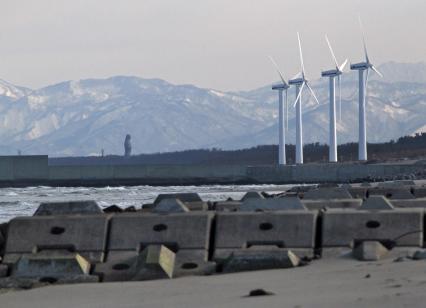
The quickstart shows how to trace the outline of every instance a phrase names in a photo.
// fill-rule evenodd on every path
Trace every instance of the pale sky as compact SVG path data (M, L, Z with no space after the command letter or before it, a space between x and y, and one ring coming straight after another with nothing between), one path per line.
M85 0L2 0L0 8L0 77L15 84L36 88L69 79L99 78L121 75L133 75L146 78L160 78L178 84L192 84L203 87L224 90L243 90L256 88L278 80L266 55L273 55L288 78L299 72L299 63L296 31L300 31L307 74L312 79L319 78L320 70L334 67L323 34L328 34L339 62L347 58L354 62L362 60L361 38L357 19L360 14L365 27L370 58L377 65L386 61L413 62L426 61L426 0L256 0Z

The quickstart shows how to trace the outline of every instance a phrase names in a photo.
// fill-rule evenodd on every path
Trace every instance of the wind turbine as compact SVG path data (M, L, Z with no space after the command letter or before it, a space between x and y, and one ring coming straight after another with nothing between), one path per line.
M303 164L303 156L302 121L302 100L301 98L303 90L305 87L309 89L311 96L314 97L315 101L319 104L318 100L308 81L305 76L305 71L301 44L300 37L299 33L297 33L299 47L299 51L301 66L301 72L296 75L292 80L289 80L289 85L294 85L296 89L296 99L294 105L296 108L296 164Z
M320 74L324 77L329 77L330 102L329 117L330 115L329 148L329 162L337 162L337 147L336 124L336 112L335 89L335 82L336 76L338 80L339 94L339 112L341 115L341 75L348 61L347 59L340 65L339 65L327 36L326 34L325 38L327 42L329 48L335 65L335 69L324 71Z
M362 23L360 17L359 19L360 28L362 33L365 60L366 61L350 65L351 70L358 70L359 74L359 136L358 153L358 157L360 161L367 161L367 152L366 129L366 117L365 110L367 102L367 92L369 72L371 69L381 77L384 77L370 61L368 55ZM366 76L364 82L364 71L366 71Z
M285 132L288 128L288 91L289 85L285 80L278 66L274 60L270 55L269 58L274 66L282 82L283 83L276 84L272 86L272 90L277 90L279 97L279 144L278 148L279 156L279 165L286 165L285 138ZM283 104L283 91L285 91L285 111ZM285 128L284 125L284 120L285 122Z

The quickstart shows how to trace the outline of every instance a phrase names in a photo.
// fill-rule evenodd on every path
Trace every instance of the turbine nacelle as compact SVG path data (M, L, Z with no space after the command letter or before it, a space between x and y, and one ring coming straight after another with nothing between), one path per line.
M272 90L287 90L289 87L289 85L285 85L281 83L277 84L272 85Z
M301 85L305 82L307 81L307 80L301 77L300 78L296 78L288 81L289 85L296 85L300 86Z
M335 77L341 75L342 75L343 72L337 69L332 69L334 70L329 70L321 72L321 76L324 77Z
M339 93L339 118L341 121L341 109L342 111L341 104L341 76L348 62L348 59L344 60L342 64L339 64L332 47L327 35L324 36L331 54L333 61L335 65L335 69L324 71L321 74L322 77L327 77L333 82L331 86L334 93L334 78L338 77L337 78ZM332 149L332 142L330 141L330 151L333 151L337 157L337 148ZM335 98L331 96L330 92L330 103L334 103ZM337 158L333 157L332 161L337 161ZM333 146L336 147L336 142L334 142ZM330 140L332 140L331 136ZM334 125L335 128L335 121Z
M298 102L305 87L309 90L311 95L319 105L319 102L309 82L306 78L305 75L305 71L303 57L301 42L299 33L297 32L298 43L299 47L299 52L301 68L301 72L299 72L294 78L289 81L289 85L294 85L300 87L297 94L296 95L296 99L294 105L295 106L296 106ZM301 104L301 99L300 102Z
M284 77L277 64L274 59L270 56L269 57L269 58L271 62L275 68L282 82L281 84L277 85L273 85L272 88L274 90L278 89L278 87L282 87L282 89L286 90L290 87L289 86Z
M335 65L335 69L333 70L322 71L322 76L332 77L341 75L348 61L348 59L346 59L343 63L339 65L339 64L333 50L327 35L325 35L325 39L329 48L331 55Z
M372 67L372 64L371 64L367 62L361 62L359 63L351 64L350 67L351 70L366 70Z
M361 19L360 15L359 18L359 22L360 28L362 35L363 46L364 50L365 62L358 63L356 64L352 64L351 67L352 70L367 70L366 85L368 81L368 70L371 69L381 77L383 77L383 76L373 64L372 64L368 55L367 47L365 37L363 25Z

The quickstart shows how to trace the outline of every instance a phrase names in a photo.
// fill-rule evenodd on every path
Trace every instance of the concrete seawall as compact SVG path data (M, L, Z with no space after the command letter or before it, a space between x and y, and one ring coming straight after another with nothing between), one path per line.
M424 174L426 170L426 164L371 164L353 163L331 164L310 164L294 166L254 166L232 165L125 165L95 166L48 166L48 156L0 156L0 186L26 186L31 185L74 186L132 185L191 185L214 184L256 184L260 183L283 184L334 182L352 182L375 178L390 178L403 175L420 173Z

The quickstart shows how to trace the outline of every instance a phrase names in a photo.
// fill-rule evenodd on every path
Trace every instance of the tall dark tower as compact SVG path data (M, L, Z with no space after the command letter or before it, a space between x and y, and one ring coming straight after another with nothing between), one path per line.
M124 145L124 151L125 149L124 156L126 157L130 157L131 155L132 148L131 141L131 135L129 134L127 134L125 138Z

